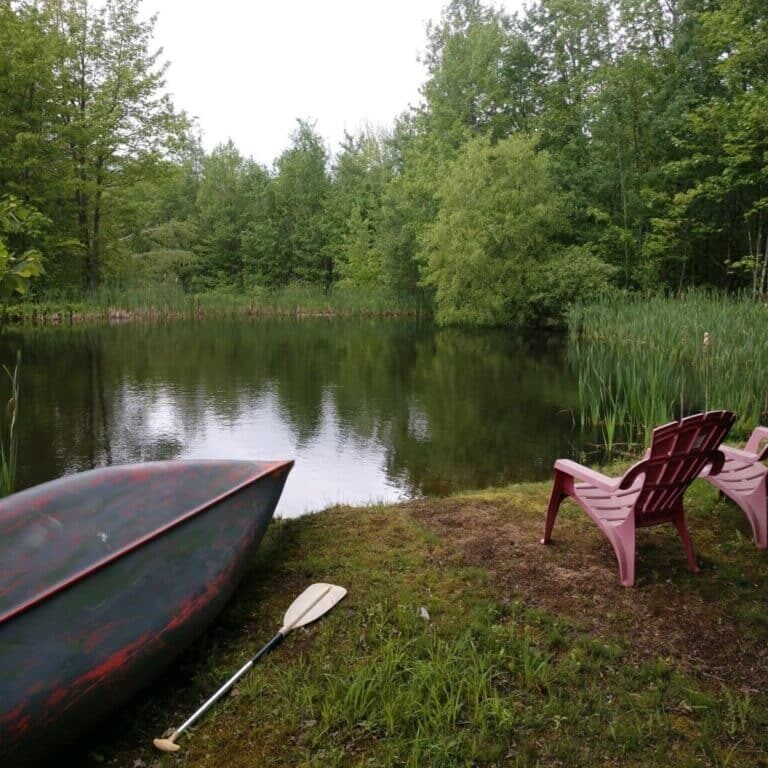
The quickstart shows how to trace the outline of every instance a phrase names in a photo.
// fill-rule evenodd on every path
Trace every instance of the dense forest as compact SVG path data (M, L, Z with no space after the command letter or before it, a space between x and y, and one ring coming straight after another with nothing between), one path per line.
M297 283L417 297L431 305L438 322L495 325L552 322L574 298L588 299L610 290L675 291L701 285L742 291L763 300L768 292L768 13L765 0L538 0L515 16L473 0L452 0L425 32L424 61L427 72L420 99L388 128L349 135L333 156L310 120L299 120L284 150L269 169L243 156L231 142L204 153L193 122L164 94L164 65L153 41L154 20L140 21L139 0L108 0L97 9L84 0L0 0L0 284L5 295L31 282L31 298L79 297L102 285L126 287L168 281L190 292L265 293Z

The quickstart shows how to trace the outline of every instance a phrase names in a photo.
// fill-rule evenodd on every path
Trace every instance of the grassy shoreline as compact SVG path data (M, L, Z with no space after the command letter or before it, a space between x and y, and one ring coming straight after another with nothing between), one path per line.
M762 598L768 585L766 554L754 548L741 512L700 481L687 496L691 530L703 570L695 576L687 572L683 551L671 527L645 529L639 536L638 588L621 588L610 546L577 508L565 504L550 548L538 545L549 484L527 484L452 497L354 509L344 507L273 524L248 575L221 618L166 674L66 757L67 764L207 768L214 766L595 766L741 766L766 764L768 700L763 683L768 672L767 625ZM272 635L290 601L313 581L339 582L349 589L349 597L320 622L294 634L183 740L177 757L154 753L150 740L181 721Z
M394 297L383 291L368 291L361 293L351 288L340 287L329 293L312 286L290 286L278 291L253 290L249 291L224 291L196 294L185 293L179 285L161 285L132 290L102 289L83 299L43 299L4 306L2 314L3 322L11 324L58 325L98 322L116 323L136 321L159 321L186 318L217 317L293 317L422 316L428 314L425 305L416 299L405 299Z

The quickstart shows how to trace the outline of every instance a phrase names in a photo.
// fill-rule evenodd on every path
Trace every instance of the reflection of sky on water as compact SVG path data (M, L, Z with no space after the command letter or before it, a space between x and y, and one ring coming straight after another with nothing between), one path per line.
M309 438L300 439L282 413L277 397L270 391L237 403L209 403L202 407L191 396L162 385L151 392L125 388L121 399L124 408L142 421L140 429L147 446L181 446L181 451L172 457L183 459L205 458L257 460L294 459L296 463L290 475L275 515L289 518L337 504L361 504L400 500L410 495L409 488L388 477L385 468L385 446L376 438L364 439L352 434L339 420L332 396L328 393L324 396L317 428ZM163 458L161 450L150 458ZM230 414L222 415L223 405ZM192 414L194 424L187 423Z
M19 489L96 466L177 458L294 459L296 463L277 514L293 516L339 503L359 504L397 500L417 495L441 495L513 482L548 479L552 461L560 456L578 458L589 437L574 433L571 415L577 388L559 346L494 331L471 333L437 330L430 325L405 321L263 321L255 322L215 321L60 330L24 336L26 353L19 456Z

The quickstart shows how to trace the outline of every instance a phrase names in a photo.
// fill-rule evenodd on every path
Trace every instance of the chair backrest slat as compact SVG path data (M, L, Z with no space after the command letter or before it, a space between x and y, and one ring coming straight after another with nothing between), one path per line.
M644 478L635 507L635 517L638 524L664 514L679 504L686 489L713 458L713 454L727 434L735 419L734 413L726 411L714 411L694 415L656 428L653 434L651 448L646 458L634 468L634 472L642 471Z

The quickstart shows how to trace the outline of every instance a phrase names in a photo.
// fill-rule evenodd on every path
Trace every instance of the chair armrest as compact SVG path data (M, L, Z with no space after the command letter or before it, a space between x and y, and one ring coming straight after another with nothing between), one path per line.
M761 441L764 440L768 441L768 427L762 426L758 426L753 431L746 445L744 450L757 455L757 460L762 460L768 457L768 444L767 442L762 451L758 451Z
M720 448L709 451L710 456L708 462L700 472L698 477L708 477L715 476L721 472L726 461L730 458L740 460L738 456L732 454L744 452L742 451L721 445Z
M630 467L619 480L618 486L620 490L627 490L635 483L640 475L645 474L649 459L650 453L650 449L648 449L640 460Z
M733 460L748 463L755 463L758 459L757 454L753 452L750 452L745 449L741 449L721 444L720 449L723 453L727 461Z
M577 480L589 483L603 490L610 492L615 491L620 479L611 478L596 471L588 468L571 460L565 459L558 459L554 465L554 469L572 477Z

